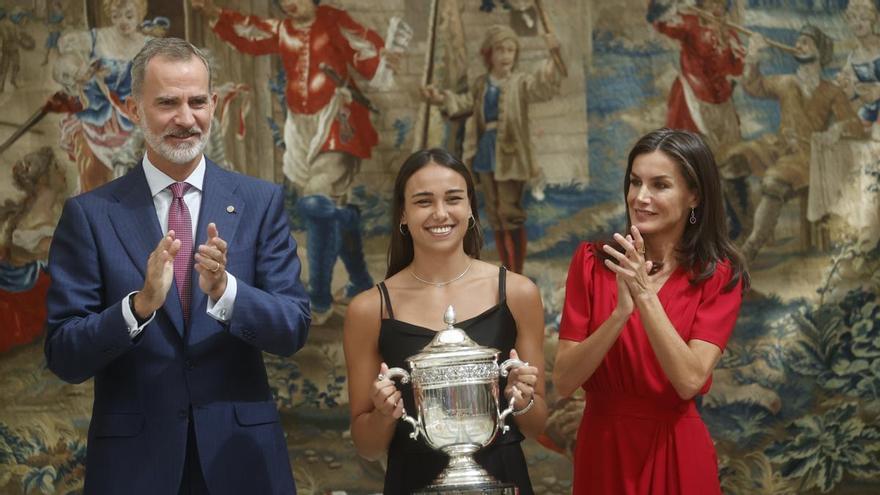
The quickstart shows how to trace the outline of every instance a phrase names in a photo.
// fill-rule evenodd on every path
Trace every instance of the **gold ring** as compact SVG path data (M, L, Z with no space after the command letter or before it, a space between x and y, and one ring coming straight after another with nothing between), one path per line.
M640 248L636 251L641 255L644 255L646 251L644 246Z
M221 265L219 262L216 262L217 264L215 268L210 270L212 273L216 273L219 269Z

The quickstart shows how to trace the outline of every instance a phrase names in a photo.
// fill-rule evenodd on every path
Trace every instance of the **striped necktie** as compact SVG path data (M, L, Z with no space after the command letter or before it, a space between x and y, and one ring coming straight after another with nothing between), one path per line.
M193 267L193 241L191 216L183 197L191 185L184 182L176 182L169 186L173 196L168 215L168 229L175 231L175 238L180 240L181 246L174 259L174 277L183 311L185 321L189 321L191 297L191 271Z

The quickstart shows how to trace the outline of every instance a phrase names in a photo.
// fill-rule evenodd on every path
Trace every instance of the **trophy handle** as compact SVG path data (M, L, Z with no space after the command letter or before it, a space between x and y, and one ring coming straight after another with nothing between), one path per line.
M510 369L524 366L528 366L528 363L517 359L508 359L498 366L502 377L507 377Z
M410 382L410 374L405 370L398 367L394 367L389 369L387 373L384 374L384 377L390 379L400 379L401 383L406 384ZM420 430L420 421L408 415L404 406L403 413L400 419L408 423L412 426L413 430L409 435L412 439L417 440Z
M510 426L506 424L506 418L513 413L515 405L515 397L511 397L508 406L504 411L499 414L498 418L498 428L502 434L506 434L509 430Z
M515 405L515 397L512 396L509 401L508 407L498 415L498 428L502 434L508 433L510 426L506 424L506 418L513 413ZM517 359L508 359L499 366L500 373L502 377L507 377L511 369L524 366L528 366L528 363Z

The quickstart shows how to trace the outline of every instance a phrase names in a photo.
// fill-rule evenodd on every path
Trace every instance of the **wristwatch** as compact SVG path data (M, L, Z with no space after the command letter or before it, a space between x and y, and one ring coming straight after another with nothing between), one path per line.
M137 322L137 326L140 327L149 320L149 317L145 318L140 318L135 309L135 303L134 301L135 295L139 293L137 292L129 296L129 304L130 310Z

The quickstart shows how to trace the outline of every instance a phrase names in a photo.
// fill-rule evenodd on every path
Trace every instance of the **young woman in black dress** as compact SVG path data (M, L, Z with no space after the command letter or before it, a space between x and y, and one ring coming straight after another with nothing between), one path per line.
M418 151L409 157L399 171L393 191L393 230L385 282L353 299L345 317L344 348L348 371L352 438L360 456L374 461L388 455L384 494L408 494L429 484L448 463L445 454L430 449L421 437L417 440L409 439L410 425L400 421L404 406L409 413L416 411L411 386L375 378L391 367L409 368L404 359L418 353L444 325L442 318L446 306L454 305L459 326L477 343L501 350L500 360L516 356L530 365L514 369L501 384L501 408L514 396L515 412L510 431L476 454L477 461L498 480L516 484L522 494L533 494L520 441L541 434L548 414L544 400L543 307L537 287L529 279L478 259L482 240L473 181L467 168L456 158L440 148Z

